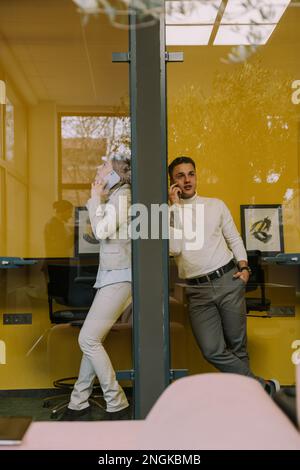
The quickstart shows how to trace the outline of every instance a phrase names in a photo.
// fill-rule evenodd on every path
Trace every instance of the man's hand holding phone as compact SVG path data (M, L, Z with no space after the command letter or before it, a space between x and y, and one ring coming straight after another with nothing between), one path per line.
M182 194L182 190L179 187L177 183L175 183L171 185L169 189L169 198L170 204L175 204L180 202L180 195Z

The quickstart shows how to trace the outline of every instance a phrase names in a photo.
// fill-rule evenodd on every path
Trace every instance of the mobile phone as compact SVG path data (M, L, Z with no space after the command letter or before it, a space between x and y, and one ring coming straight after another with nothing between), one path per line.
M120 176L113 170L105 177L106 183L106 188L110 189L116 185L116 184L120 182Z

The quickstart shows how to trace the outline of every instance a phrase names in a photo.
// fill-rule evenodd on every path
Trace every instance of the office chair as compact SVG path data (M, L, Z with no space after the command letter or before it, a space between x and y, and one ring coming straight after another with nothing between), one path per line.
M49 314L51 323L55 325L69 324L73 327L81 327L86 317L95 295L96 291L92 286L96 277L98 266L94 265L83 266L60 264L48 264L48 296ZM62 394L50 396L45 399L43 405L45 407L49 407L52 401L62 400L51 409L51 418L55 418L59 412L63 410L69 402L70 395L77 377L66 377L53 381L54 387L63 390ZM90 401L97 406L102 407L98 400L102 396L100 385L95 383ZM54 309L54 303L59 304L60 308Z
M261 253L259 250L247 251L248 259L248 264L252 271L252 273L246 286L246 292L256 291L258 287L260 289L261 295L260 297L246 297L246 304L247 314L252 311L256 311L261 312L270 310L271 301L265 297L265 280L264 271L261 264Z

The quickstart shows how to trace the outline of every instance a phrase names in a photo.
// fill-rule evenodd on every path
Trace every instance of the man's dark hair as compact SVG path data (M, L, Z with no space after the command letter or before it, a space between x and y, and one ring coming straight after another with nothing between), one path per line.
M179 156L172 161L168 167L169 175L172 178L174 168L179 165L185 163L194 165L193 166L195 170L196 168L195 163L192 158L185 156Z
M73 209L73 206L71 202L67 200L61 199L56 201L52 204L52 206L56 212L64 212L64 211Z

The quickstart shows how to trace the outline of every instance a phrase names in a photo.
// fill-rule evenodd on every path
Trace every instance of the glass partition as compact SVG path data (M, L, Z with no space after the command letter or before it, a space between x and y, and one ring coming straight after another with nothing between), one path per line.
M126 156L130 153L128 94L128 66L112 63L112 53L128 49L128 31L114 26L106 14L86 15L73 0L5 1L0 3L0 31L1 35L0 78L6 89L6 104L1 105L0 187L1 327L0 339L6 346L0 361L1 374L0 385L1 403L0 414L30 414L38 420L60 417L69 399L72 387L78 375L82 352L89 358L91 353L85 347L83 323L96 293L110 288L111 304L94 303L94 316L89 322L98 333L95 340L101 351L102 341L116 371L126 371L132 369L131 338L131 270L130 249L122 266L114 251L102 256L102 265L98 274L100 247L110 248L111 242L99 229L104 216L94 215L101 202L107 204L111 198L119 198L114 191L124 192L130 199L130 186L121 175L105 196L100 197L101 188L95 191L89 213L86 206L96 174L106 182L109 174L101 173L102 157L107 156L107 168L110 164L118 175L127 170L109 161L114 154ZM119 402L105 400L105 390L111 386L105 382L106 369L103 365L104 380L100 387L94 387L91 419L107 419L106 411L111 412L127 407L126 398L116 381L113 386ZM100 329L97 313L109 316L105 328ZM123 373L125 392L131 397L131 383ZM126 27L127 16L122 14L122 23ZM62 398L48 398L58 394L67 394ZM123 272L114 277L116 268ZM80 411L77 405L72 404L73 410ZM73 376L71 381L60 380Z
M247 310L248 349L251 369L255 375L268 379L275 377L284 385L294 385L293 343L300 335L300 307L299 302L300 280L300 214L299 191L300 160L299 151L299 81L300 73L299 48L300 32L298 27L300 18L300 4L296 1L263 2L229 1L167 2L166 26L168 51L184 51L184 63L168 64L168 132L169 162L182 154L195 160L197 173L197 195L207 198L215 198L224 202L232 215L235 224L243 238L253 272L245 291ZM186 316L187 340L187 363L190 373L201 373L215 369L210 355L202 343L202 356ZM176 255L171 262L174 267L171 286L182 309L188 311L190 287L176 276ZM204 221L208 226L214 216L214 212L207 212ZM234 347L224 332L226 347L232 352ZM198 276L203 273L201 269L203 258L199 260ZM211 271L217 267L212 260ZM189 276L198 277L196 271ZM213 258L216 252L208 254ZM258 271L259 277L254 279Z

